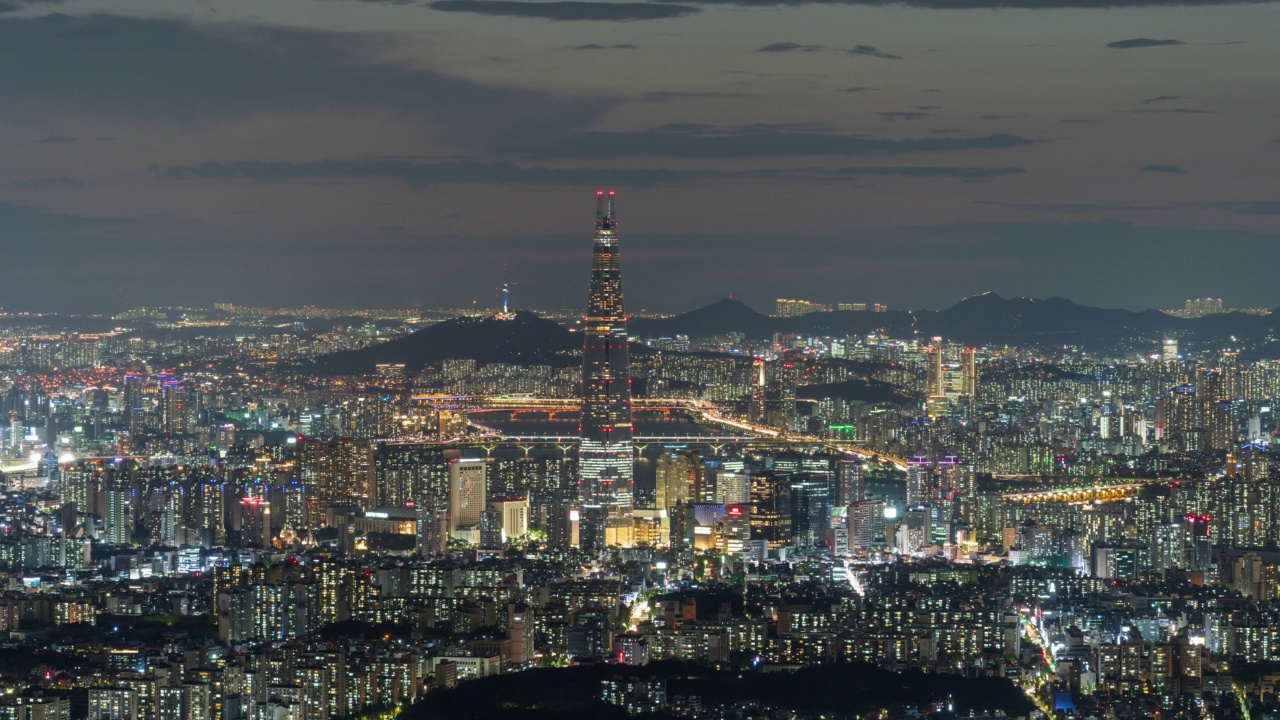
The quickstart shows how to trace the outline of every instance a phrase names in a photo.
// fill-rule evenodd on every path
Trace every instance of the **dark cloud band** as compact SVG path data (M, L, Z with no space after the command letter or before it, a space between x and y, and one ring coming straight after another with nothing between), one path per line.
M1175 39L1131 38L1107 43L1107 47L1115 49L1131 49L1183 45L1183 42Z
M377 61L381 36L245 25L201 26L177 20L96 15L81 18L55 14L30 19L7 15L0 19L0 67L23 68L23 72L0 72L0 122L40 123L55 117L73 116L198 125L240 120L260 114L311 115L328 111L382 109L422 119L428 127L466 147L493 148L518 137L528 139L592 126L616 101L607 98L569 97L528 89L487 85L397 63Z
M935 137L892 139L840 134L790 126L756 125L729 128L696 124L664 126L639 132L587 132L577 133L562 140L530 151L530 156L540 158L633 157L649 156L662 157L711 158L824 155L829 156L881 155L900 155L961 150L994 150L1032 145L1039 141L1013 135L1001 134L972 137ZM924 113L908 113L913 117Z
M542 19L557 21L611 21L615 22L653 20L676 18L698 12L697 8L669 3L609 2L597 2L578 0L557 0L549 2L526 2L519 0L438 0L429 4L433 10L495 16Z
M1015 167L883 166L827 168L820 167L734 171L567 168L527 167L509 163L463 161L459 162L424 162L377 158L345 161L328 160L305 163L242 162L152 167L158 177L168 180L228 180L285 181L320 178L389 179L402 181L417 189L439 183L477 182L513 185L548 186L597 186L640 187L699 180L771 179L775 180L838 181L862 177L946 178L973 181L1021 173L1024 169Z

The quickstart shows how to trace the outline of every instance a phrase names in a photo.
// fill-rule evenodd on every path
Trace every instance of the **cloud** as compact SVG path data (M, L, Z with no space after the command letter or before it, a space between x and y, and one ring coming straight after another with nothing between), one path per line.
M1122 202L1102 203L1011 203L999 201L977 200L972 204L1002 207L1036 213L1095 214L1100 213L1149 211L1178 209L1180 205L1172 204L1142 205Z
M1140 114L1215 114L1214 111L1202 109L1190 108L1143 108L1128 111L1129 113Z
M14 12L38 5L56 5L61 4L62 0L0 0L0 14Z
M48 143L52 144L76 142L79 138L62 136L52 136L50 137L41 138L38 142L43 143Z
M572 47L573 50L607 50L611 49L620 50L631 50L638 49L636 45L629 43L618 43L610 45L603 45L592 43Z
M1107 43L1107 47L1115 49L1124 49L1143 48L1164 46L1183 45L1183 42L1175 39L1133 38Z
M44 240L55 237L72 238L80 238L89 233L103 234L112 233L126 225L127 221L108 218L58 213L21 205L0 202L0 234L10 237L20 236L32 239Z
M1182 99L1181 96L1171 95L1159 95L1147 98L1138 101L1140 105L1148 105Z
M1143 172L1175 174L1187 174L1183 168L1173 165L1153 164L1149 164L1139 169Z
M1242 215L1280 215L1280 202L1251 200L1194 202L1186 202L1162 204L1143 204L1122 202L1102 203L1012 203L978 200L973 204L996 206L1038 213L1091 214L1129 212L1176 211L1199 210L1220 210Z
M73 178L65 176L59 177L37 178L14 181L10 183L11 186L23 189L32 189L46 187L58 186L80 188L86 186L83 182Z
M1220 202L1202 203L1204 207L1227 210L1232 213L1250 215L1280 215L1280 201L1224 201Z
M874 88L863 86L855 86L844 88L839 90L839 92L852 93L861 93L874 90Z
M818 126L760 124L741 126L717 126L697 124L678 124L631 132L580 132L556 142L530 150L529 155L536 158L637 157L651 156L662 157L713 158L820 155L837 156L868 155L897 155L964 150L994 150L1031 145L1039 141L1013 135L1004 134L970 137L937 137L892 139L840 134Z
M1059 124L1094 124L1098 122L1096 119L1080 118L1066 118L1057 120Z
M900 111L887 111L874 113L883 119L892 120L918 120L932 116L932 113L924 112Z
M910 177L921 178L951 178L967 180L979 180L1024 173L1025 169L1018 167L855 167L830 169L824 172L833 177L853 177L869 175Z
M266 114L314 114L331 111L386 109L421 119L428 130L482 146L553 134L592 125L615 101L488 85L446 76L399 62L377 60L389 40L383 35L326 32L259 25L222 24L199 27L179 20L96 15L80 18L50 15L36 18L5 17L0 23L0 67L23 68L22 72L0 72L0 121L41 122L53 118L90 116L153 123L208 124Z
M611 21L615 22L653 20L676 18L698 12L697 8L684 5L653 2L597 2L586 0L555 0L547 2L528 2L521 0L437 0L428 5L435 10L496 16L543 19L557 21Z
M658 102L675 99L725 98L761 97L760 93L707 91L701 92L671 91L654 91L639 96L643 101Z
M878 58L900 60L901 56L894 54L881 51L874 46L864 45L857 45L846 52L855 55L869 56Z
M793 52L797 51L802 52L817 52L826 49L821 45L809 45L792 42L775 42L763 46L752 52L759 53L772 53Z
M724 180L765 178L778 180L841 181L865 176L981 180L1025 172L1021 167L880 166L727 171L524 167L509 163L464 161L438 162L369 158L354 160L327 160L304 163L285 163L253 161L153 167L152 171L162 180L247 180L263 182L291 181L322 178L333 179L397 180L419 189L435 184L469 182L535 186L595 186L644 187L704 179Z
M1276 0L682 0L689 4L712 5L725 5L745 7L792 7L810 5L841 5L887 7L903 7L940 10L1011 9L1101 9L1194 6L1216 6L1272 3Z

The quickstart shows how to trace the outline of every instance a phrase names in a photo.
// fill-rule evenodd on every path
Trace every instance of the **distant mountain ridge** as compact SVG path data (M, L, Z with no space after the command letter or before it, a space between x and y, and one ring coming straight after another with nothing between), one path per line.
M725 299L697 310L667 318L633 320L629 328L633 336L644 338L669 337L677 334L698 337L740 332L753 339L766 339L777 333L841 336L865 334L882 329L893 337L941 336L951 341L973 344L1070 344L1098 350L1124 347L1132 343L1147 343L1167 334L1200 342L1220 341L1235 337L1242 343L1262 344L1269 333L1275 333L1280 315L1260 316L1230 313L1185 320L1156 310L1135 311L1084 306L1063 298L1004 298L992 292L965 298L951 308L934 311L848 311L820 312L791 317L773 317L758 313L737 300Z
M777 333L836 334L843 335L870 332L878 328L911 326L912 313L894 311L877 313L840 311L812 313L793 317L773 317L755 311L740 301L726 298L705 307L667 318L638 318L631 321L628 328L633 337L652 338L685 335L696 337L741 333L752 340L768 338Z
M500 363L527 366L535 365L568 366L581 361L572 354L581 348L581 341L576 335L557 323L530 312L520 311L511 319L459 317L429 326L404 337L357 350L336 353L318 358L313 369L320 372L370 372L380 363L403 363L411 373L447 358L472 358L479 364Z
M1102 352L1136 350L1154 353L1162 336L1178 337L1184 348L1203 343L1229 344L1243 348L1243 359L1280 356L1280 313L1264 316L1230 313L1185 320L1156 310L1135 311L1089 307L1061 298L1004 298L991 292L964 299L951 308L934 311L844 311L812 313L793 317L772 317L758 312L737 300L726 299L668 318L634 318L627 327L632 337L646 339L686 335L692 338L739 333L753 340L771 339L775 333L840 337L881 331L898 338L941 336L950 341L976 345L1048 346L1071 345ZM447 358L474 358L478 363L541 364L563 367L578 363L581 339L567 328L529 312L518 312L513 319L457 318L426 327L402 338L359 350L337 353L317 359L313 368L320 372L370 372L378 363L404 363L411 372ZM643 357L643 349L637 348L636 358Z

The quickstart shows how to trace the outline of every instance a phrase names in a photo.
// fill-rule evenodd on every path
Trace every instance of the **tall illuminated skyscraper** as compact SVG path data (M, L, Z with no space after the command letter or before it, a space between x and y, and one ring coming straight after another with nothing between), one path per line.
M486 491L487 465L484 459L458 459L449 465L449 529L451 533L457 531L473 530L479 527L482 516L486 508Z
M693 458L687 455L674 452L665 452L657 458L656 471L656 509L669 511L680 502L687 504L691 501L696 473Z
M632 441L633 433L628 344L613 193L598 193L587 315L584 320L584 356L579 458L580 497L584 505L600 505L615 514L631 509L635 450Z

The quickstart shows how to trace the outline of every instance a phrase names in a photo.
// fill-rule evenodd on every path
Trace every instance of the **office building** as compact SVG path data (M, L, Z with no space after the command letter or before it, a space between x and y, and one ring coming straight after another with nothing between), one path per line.
M477 529L480 525L482 516L486 509L487 462L482 459L460 459L450 463L448 492L449 510L449 533L455 536L459 533Z

